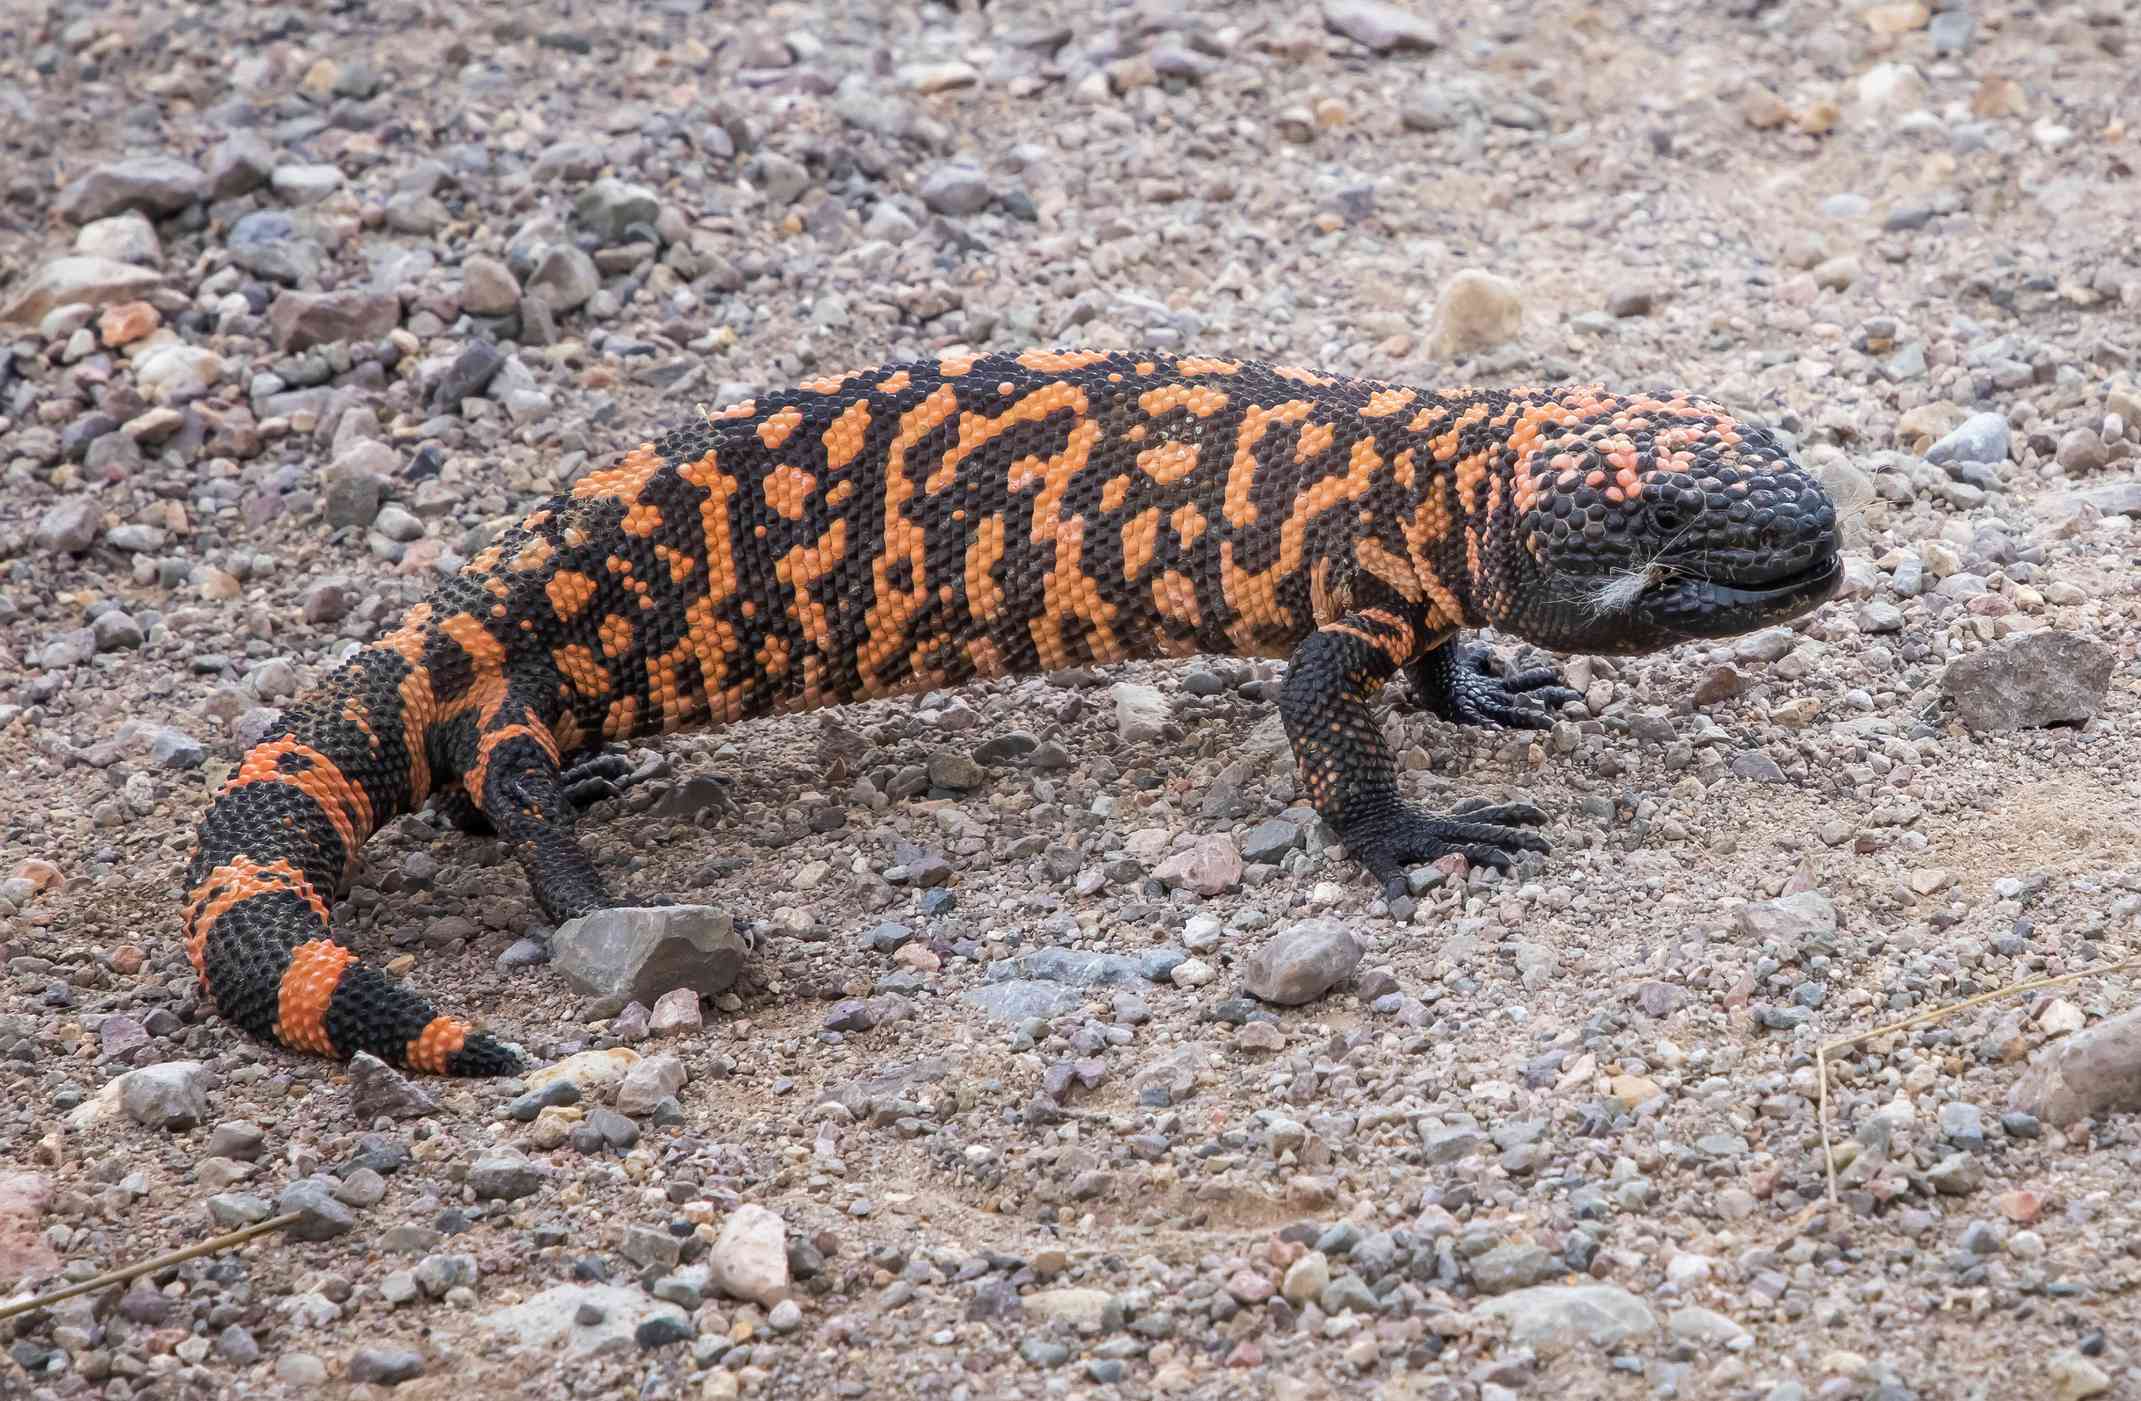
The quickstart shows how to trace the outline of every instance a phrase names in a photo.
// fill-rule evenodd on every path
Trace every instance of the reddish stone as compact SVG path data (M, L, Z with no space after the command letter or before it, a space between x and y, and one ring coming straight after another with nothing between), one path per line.
M154 307L143 301L130 301L108 307L98 318L99 333L104 344L113 347L122 346L143 339L161 324L161 316Z

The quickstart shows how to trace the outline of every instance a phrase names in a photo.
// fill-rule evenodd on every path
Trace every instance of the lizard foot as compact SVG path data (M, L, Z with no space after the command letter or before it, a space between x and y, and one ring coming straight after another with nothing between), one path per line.
M632 755L621 749L607 749L583 760L561 773L560 781L566 796L580 812L595 803L614 796L661 771L662 765L656 760L636 767Z
M1581 698L1581 693L1565 685L1560 669L1546 665L1499 676L1490 668L1497 658L1489 647L1450 642L1412 664L1408 672L1415 704L1449 722L1541 730L1551 728L1559 706Z
M1429 814L1407 803L1378 814L1345 834L1346 846L1390 896L1406 893L1408 869L1452 853L1462 854L1470 864L1509 871L1516 851L1549 852L1552 846L1545 838L1522 828L1544 824L1547 814L1531 803L1491 804L1475 798L1460 804L1448 815Z

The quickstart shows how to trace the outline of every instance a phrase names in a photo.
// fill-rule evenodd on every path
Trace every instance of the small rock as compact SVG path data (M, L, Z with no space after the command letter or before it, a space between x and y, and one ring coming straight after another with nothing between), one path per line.
M716 997L733 986L752 950L735 930L731 914L712 906L614 907L570 920L558 927L552 939L553 961L577 991L600 998L627 996L647 1006L675 987L688 987L703 997Z
M2010 1110L2061 1128L2082 1119L2141 1108L2141 1009L2132 1009L2039 1048L2009 1095Z
M2106 1370L2077 1350L2067 1349L2054 1355L2047 1366L2047 1375L2051 1385L2051 1401L2081 1401L2110 1391L2113 1379Z
M73 256L54 259L39 266L16 290L12 299L0 307L0 323L35 325L56 308L78 304L99 307L140 297L164 284L160 272L104 257Z
M1441 39L1432 23L1412 8L1382 0L1323 0L1323 20L1328 29L1353 40L1378 53L1406 50L1426 51L1438 47Z
M687 1081L686 1070L681 1060L673 1053L663 1052L642 1059L627 1071L618 1091L616 1106L619 1112L638 1118L653 1113L663 1100L678 1093Z
M515 1148L503 1147L487 1153L476 1160L468 1171L467 1184L479 1200L516 1200L538 1191L547 1174L545 1170Z
M1939 686L1959 719L1970 731L2001 731L2086 723L2099 709L2107 692L2116 656L2110 647L2086 635L2051 628L2009 636L1948 664Z
M353 1210L333 1194L331 1179L305 1178L291 1183L282 1190L276 1201L276 1215L299 1214L299 1220L284 1229L292 1238L302 1241L318 1242L335 1238L352 1230L356 1219Z
M352 1382L392 1386L424 1375L425 1365L422 1354L413 1349L395 1346L374 1345L359 1348L351 1357L347 1375Z
M1508 279L1475 268L1458 272L1445 285L1437 301L1427 339L1429 354L1445 359L1491 349L1517 339L1522 327L1522 303L1519 286Z
M1474 1286L1483 1294L1497 1295L1539 1284L1562 1273L1564 1268L1559 1258L1541 1246L1524 1243L1505 1243L1488 1250L1471 1262Z
M663 1037L679 1035L700 1029L704 1025L699 994L691 988L675 988L659 997L653 1006L648 1027L653 1035Z
M269 303L268 318L277 348L291 352L351 341L378 341L399 326L401 313L400 297L389 291L348 289L331 292L282 291Z
M159 217L175 213L205 196L208 183L205 173L189 162L168 156L146 156L121 160L95 168L67 185L54 201L53 210L71 223L83 224L134 209Z
M1640 1298L1617 1286L1606 1284L1540 1285L1495 1297L1474 1307L1473 1315L1508 1321L1510 1344L1532 1348L1542 1356L1559 1355L1586 1343L1608 1351L1657 1332L1656 1316Z
M932 212L953 217L971 216L987 207L994 197L984 174L978 167L963 163L953 163L936 167L923 178L918 193L924 204Z
M87 496L71 496L62 499L47 509L39 519L32 533L32 545L42 553L81 554L92 547L102 530L102 517L95 499Z
M352 1081L351 1114L357 1122L367 1124L380 1117L400 1119L421 1117L438 1112L438 1104L429 1093L375 1056L360 1050L348 1063Z
M1116 708L1117 732L1123 742L1133 744L1148 742L1163 736L1170 714L1170 706L1166 697L1155 688L1126 682L1111 686L1110 694Z
M744 1203L729 1214L708 1257L714 1285L731 1296L769 1307L785 1298L790 1283L785 1226L779 1215L758 1204Z
M1153 869L1153 876L1170 887L1186 888L1208 899L1239 887L1244 874L1243 859L1232 837L1222 833L1201 838L1188 848L1176 852Z
M1121 1315L1121 1304L1109 1292L1095 1288L1059 1288L1032 1292L1022 1297L1020 1304L1025 1315L1038 1321L1064 1323L1083 1333L1096 1333L1108 1329Z
M205 1065L198 1061L173 1061L132 1070L121 1078L120 1103L127 1117L141 1126L175 1132L190 1130L207 1118L208 1102L200 1081Z
M1826 895L1818 891L1808 890L1775 899L1749 903L1740 907L1734 916L1739 930L1751 940L1764 942L1773 941L1796 944L1812 939L1827 939L1837 934L1838 922L1834 906Z
M1328 918L1300 922L1269 939L1250 957L1244 971L1244 986L1257 998L1282 1005L1299 1005L1319 998L1354 972L1364 954L1361 944L1344 926Z
M1997 412L1982 412L1970 415L1962 424L1935 442L1923 455L1928 463L1944 466L1951 463L1970 463L2003 464L2009 459L2010 429L2005 415Z

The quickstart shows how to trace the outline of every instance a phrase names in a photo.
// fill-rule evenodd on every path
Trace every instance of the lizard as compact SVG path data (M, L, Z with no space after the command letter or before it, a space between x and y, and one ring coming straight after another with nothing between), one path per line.
M1452 721L1545 730L1576 695L1553 665L1510 672L1463 632L1491 628L1553 653L1631 655L1786 622L1832 598L1842 577L1835 504L1774 433L1690 392L1613 392L1598 383L1434 390L1216 355L1055 348L909 359L806 380L659 431L534 507L280 714L208 804L184 879L183 940L206 1002L244 1032L292 1050L344 1060L360 1050L417 1073L494 1077L524 1068L521 1052L383 974L331 935L331 904L347 891L371 834L424 805L465 831L495 833L519 860L543 915L558 922L618 904L574 833L580 807L630 781L624 742L1005 676L1196 654L1286 659L1276 703L1304 795L1369 876L1395 893L1412 867L1451 852L1506 871L1517 852L1550 852L1536 805L1468 800L1439 815L1406 800L1371 701L1401 672L1413 703Z

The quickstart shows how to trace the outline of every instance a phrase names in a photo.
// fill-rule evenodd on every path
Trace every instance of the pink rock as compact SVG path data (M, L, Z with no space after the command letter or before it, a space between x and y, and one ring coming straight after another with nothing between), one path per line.
M1240 852L1230 834L1216 834L1204 838L1171 856L1154 869L1153 875L1167 885L1190 889L1201 896L1210 897L1238 888L1244 869Z
M2141 1108L2141 1009L2134 1009L2040 1047L2009 1096L2009 1107L2026 1112L2052 1125L2061 1127L2106 1113Z
M21 1171L0 1172L0 1293L16 1281L57 1270L58 1260L39 1234L39 1223L49 1203L52 1191L49 1179L40 1174Z

